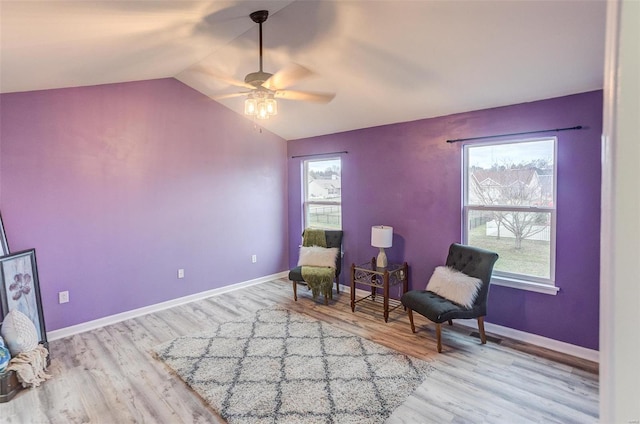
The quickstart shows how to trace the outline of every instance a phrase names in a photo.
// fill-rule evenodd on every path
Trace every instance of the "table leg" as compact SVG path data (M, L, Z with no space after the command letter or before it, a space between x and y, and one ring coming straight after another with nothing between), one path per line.
M351 306L352 312L354 312L355 306L355 267L353 263L351 266L351 275L350 290L350 294Z
M403 285L403 294L407 293L408 289L408 266L407 262L404 262L403 267L404 276ZM407 309L406 305L404 308L405 312Z
M389 312L389 275L388 271L385 271L383 276L383 280L384 302L384 316L385 322L388 322Z
M374 273L371 276L371 297L375 302L376 293L377 289L376 285L377 277ZM376 258L372 256L371 263L371 270L375 270L376 268Z

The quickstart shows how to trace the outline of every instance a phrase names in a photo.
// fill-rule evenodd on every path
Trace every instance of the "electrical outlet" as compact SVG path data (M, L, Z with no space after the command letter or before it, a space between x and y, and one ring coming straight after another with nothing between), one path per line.
M257 255L255 254L254 253L251 257L251 261L252 263L256 263L257 261Z
M177 275L179 279L180 279L184 278L185 274L185 270L183 269L178 269L178 271Z
M59 297L59 304L68 303L69 301L69 291L63 291L58 293Z

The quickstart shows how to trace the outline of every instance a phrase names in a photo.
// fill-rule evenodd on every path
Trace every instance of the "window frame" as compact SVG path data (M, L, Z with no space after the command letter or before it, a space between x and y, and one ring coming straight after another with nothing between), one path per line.
M492 211L546 213L550 213L550 233L549 266L550 278L546 278L510 272L494 270L491 280L491 283L496 285L521 289L547 294L555 295L560 290L556 285L556 258L557 236L557 184L558 166L557 159L558 139L554 136L523 139L511 139L496 141L477 142L464 144L462 148L462 230L462 242L467 245L469 241L469 216L471 211ZM522 143L527 143L553 140L553 207L529 206L503 206L469 205L470 174L469 169L469 150L478 147L496 146L508 144L512 145Z
M314 228L328 230L342 230L342 157L338 156L328 156L314 159L307 159L302 161L302 218L303 230L306 228ZM337 161L340 163L340 181L341 185L339 201L325 200L310 200L308 194L308 188L309 164L315 162L322 162ZM309 208L314 205L321 206L340 206L340 213L339 228L314 225L310 225L307 221L309 213Z

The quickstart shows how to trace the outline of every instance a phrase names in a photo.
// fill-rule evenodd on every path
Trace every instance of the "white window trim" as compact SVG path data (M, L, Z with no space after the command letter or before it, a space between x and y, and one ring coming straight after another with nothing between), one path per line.
M540 293L551 295L556 295L560 289L559 287L548 283L540 283L513 278L493 275L491 279L491 285L500 286L518 289Z
M560 290L555 281L556 249L557 240L556 236L557 198L557 152L558 140L556 136L517 140L506 140L499 142L488 142L468 144L463 145L462 166L463 177L462 182L462 240L466 243L468 239L468 214L470 210L504 210L508 211L517 210L536 212L546 212L551 214L551 235L553 242L550 247L550 279L544 279L537 277L529 276L525 279L517 275L512 275L508 273L494 272L490 283L493 285L518 289L551 295L556 295ZM553 188L554 196L553 203L555 208L527 207L512 207L477 205L467 205L466 200L469 176L467 171L468 157L468 148L491 145L541 141L554 139L554 175Z

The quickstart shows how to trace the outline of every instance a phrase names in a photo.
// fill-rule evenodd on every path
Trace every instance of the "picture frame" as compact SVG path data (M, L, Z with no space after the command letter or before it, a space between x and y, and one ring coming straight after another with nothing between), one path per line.
M39 337L39 342L48 345L37 269L35 249L31 249L10 254L0 257L0 300L4 319L12 310L17 309L24 313L33 322Z
M2 219L2 215L0 213L0 256L4 256L9 254L10 252Z

